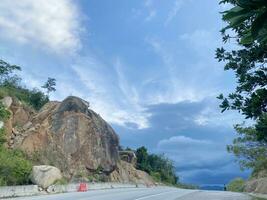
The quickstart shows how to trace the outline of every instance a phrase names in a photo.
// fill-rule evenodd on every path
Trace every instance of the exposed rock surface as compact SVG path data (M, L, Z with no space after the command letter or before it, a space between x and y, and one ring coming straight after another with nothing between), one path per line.
M252 175L248 181L246 182L245 187L245 191L251 193L256 193L267 194L267 170L259 170L261 171L253 172Z
M62 177L62 175L59 169L55 167L46 165L43 165L39 166L34 166L32 172L31 177L31 181L35 184L43 188L46 188L51 185L56 181L61 179Z
M119 151L120 159L124 161L132 164L132 165L136 166L137 159L134 151Z
M1 101L5 107L9 109L11 115L9 119L5 122L5 129L6 135L8 142L8 146L12 148L13 147L15 138L17 138L17 140L20 140L22 132L23 125L28 122L31 121L32 117L36 114L36 112L28 106L25 105L16 99L8 96L4 97Z
M127 152L121 153L122 159L128 162L120 161L119 150L119 141L118 137L110 125L103 120L99 115L89 108L89 103L77 97L67 97L63 102L49 102L38 112L35 111L14 99L6 98L6 104L11 112L11 118L4 124L7 131L8 141L9 148L18 148L24 150L32 159L36 165L52 165L61 170L63 176L71 180L77 180L81 177L87 178L95 174L103 176L103 180L109 181L132 182L148 184L152 184L153 180L144 172L135 169L136 158L134 152Z
M256 193L267 194L267 177L265 178L263 178L255 179L247 181L246 185L245 186L245 191L251 193Z
M7 108L11 108L9 107L11 106L13 101L12 98L13 97L7 96L5 97L1 100L1 101L3 105Z
M110 181L115 182L123 182L127 183L131 182L141 184L150 185L154 185L155 183L154 181L146 172L138 170L131 164L127 162L123 161L120 161L117 166L117 169L110 174Z
M81 99L76 97L68 97L62 102L50 102L43 107L40 112L35 115L30 122L24 124L22 132L23 138L14 139L14 147L20 148L31 154L35 154L39 163L47 164L51 164L62 170L67 177L88 171L93 173L96 170L100 168L106 173L112 172L116 167L117 161L119 160L118 149L119 141L117 136L111 127L97 114L88 108L88 103Z

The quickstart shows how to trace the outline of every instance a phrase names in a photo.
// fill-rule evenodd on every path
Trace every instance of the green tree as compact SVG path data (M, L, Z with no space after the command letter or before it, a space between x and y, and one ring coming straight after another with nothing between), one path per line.
M29 177L31 172L32 166L31 162L27 160L25 155L21 151L15 150L8 150L2 147L0 149L0 161L1 159L0 166L0 185L19 185L28 184L30 183L30 179Z
M151 175L155 180L166 183L175 185L178 181L178 176L176 176L175 169L173 162L169 159L163 155L151 154L150 155L145 147L141 147L136 150L137 162L137 169L139 169L145 171Z
M267 70L266 66L267 50L267 4L267 0L224 0L220 3L232 3L233 8L224 12L223 13L223 19L228 25L222 31L223 40L225 43L234 39L237 45L235 49L226 50L225 48L218 48L216 52L216 58L220 61L226 62L225 66L225 70L234 70L238 84L235 91L226 97L221 94L219 97L222 101L221 107L224 111L228 109L238 110L248 118L256 119L261 116L261 114L267 111Z
M241 178L237 178L233 180L227 185L226 189L227 187L227 191L238 192L243 192L244 190L245 184L245 180L244 180Z
M51 78L49 77L48 79L42 87L42 88L46 89L46 92L48 96L51 92L55 92L56 90L55 85L56 87L56 80L55 78Z
M252 168L257 171L261 168L267 168L266 162L267 120L267 68L266 64L267 58L267 0L223 0L219 3L230 3L232 8L223 12L223 20L227 25L221 32L224 43L235 41L235 46L231 48L218 48L216 51L216 58L221 62L225 63L225 70L230 70L234 71L237 80L237 84L235 91L225 96L222 93L218 98L222 100L221 107L223 112L226 110L237 110L247 118L255 120L255 124L248 127L243 124L234 126L239 136L233 142L233 144L228 146L228 151L234 153L240 161L241 167L247 167Z
M149 173L150 171L150 167L148 161L148 154L147 149L143 146L141 147L136 150L137 164L137 168L141 170L145 171Z
M20 67L16 65L12 65L0 59L0 83L2 83L11 77L9 76L16 71L20 71L21 69Z

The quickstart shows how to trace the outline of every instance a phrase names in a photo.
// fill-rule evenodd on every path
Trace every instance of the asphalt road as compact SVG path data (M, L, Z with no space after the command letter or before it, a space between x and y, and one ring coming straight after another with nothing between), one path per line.
M86 192L74 193L68 193L52 195L47 195L35 197L12 198L15 200L250 200L250 198L243 194L227 192L203 191L192 190L188 190L169 188L158 187L156 188L132 188L116 189L98 190L94 190Z

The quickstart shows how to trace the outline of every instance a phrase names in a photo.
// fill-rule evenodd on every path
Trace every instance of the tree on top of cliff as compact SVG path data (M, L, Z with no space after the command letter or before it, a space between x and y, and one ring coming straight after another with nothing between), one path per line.
M56 90L55 86L56 88L56 80L57 79L48 77L48 79L42 87L43 88L46 90L46 95L47 93L48 97L51 92L55 92Z

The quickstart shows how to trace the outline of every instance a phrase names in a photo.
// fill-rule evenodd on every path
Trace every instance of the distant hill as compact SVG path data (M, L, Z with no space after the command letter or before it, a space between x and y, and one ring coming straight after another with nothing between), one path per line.
M200 189L203 190L213 190L220 191L224 191L224 186L223 185L219 186L221 185L203 185L205 186L201 186Z

